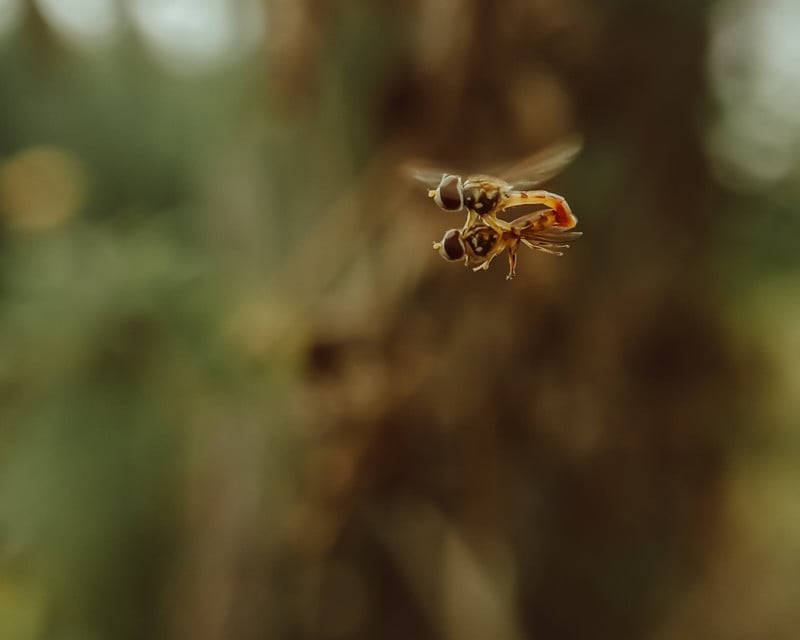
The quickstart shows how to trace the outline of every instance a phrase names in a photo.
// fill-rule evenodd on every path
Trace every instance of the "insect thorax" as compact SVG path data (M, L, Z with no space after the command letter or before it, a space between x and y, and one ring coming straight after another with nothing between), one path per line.
M499 239L499 234L494 230L487 226L475 226L463 235L463 239L465 243L469 248L471 253L476 257L485 257L496 245Z
M471 185L467 183L464 188L463 193L465 206L479 215L485 215L494 211L500 199L501 194L499 189L496 185L490 184L477 184Z

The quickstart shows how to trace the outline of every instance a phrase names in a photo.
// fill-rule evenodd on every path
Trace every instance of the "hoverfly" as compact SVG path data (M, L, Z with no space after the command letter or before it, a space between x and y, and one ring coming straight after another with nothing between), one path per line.
M582 232L567 230L557 224L557 213L551 209L545 209L521 216L509 223L501 219L493 220L502 230L481 222L476 222L462 229L451 229L446 231L441 241L433 243L433 248L438 251L443 258L449 261L464 260L465 266L472 266L474 271L487 269L493 259L504 251L508 250L509 270L506 280L512 279L516 273L517 251L520 243L530 248L554 255L563 255L560 250L570 247L564 242L580 237Z
M533 188L552 177L575 158L581 147L580 137L572 137L531 156L508 170L497 172L498 176L481 174L463 176L456 173L427 168L412 168L410 174L429 188L428 195L442 210L455 212L467 209L467 218L461 232L480 222L501 234L507 230L496 215L507 208L525 205L543 205L551 210L552 226L562 229L572 229L578 222L565 199L557 194Z

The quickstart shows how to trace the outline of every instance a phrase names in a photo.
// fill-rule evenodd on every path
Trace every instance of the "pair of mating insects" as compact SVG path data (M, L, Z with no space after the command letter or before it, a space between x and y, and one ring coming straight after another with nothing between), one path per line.
M457 174L430 169L412 168L411 175L429 188L428 194L442 210L456 212L466 209L467 217L463 227L446 231L441 241L432 245L448 261L463 261L475 271L487 269L494 258L507 250L509 263L508 281L515 276L519 244L554 255L562 255L561 250L569 247L567 242L581 236L582 232L572 231L578 222L565 199L560 195L533 188L552 177L575 157L582 146L578 138L570 138L530 157L506 172L499 173L503 178L486 175L470 175L464 178ZM509 222L497 216L505 210L526 205L542 205L546 207L519 217Z

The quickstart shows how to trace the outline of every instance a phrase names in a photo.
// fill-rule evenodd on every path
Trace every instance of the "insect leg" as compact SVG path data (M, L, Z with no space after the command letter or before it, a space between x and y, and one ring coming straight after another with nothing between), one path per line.
M506 246L505 242L499 241L483 258L481 264L473 268L473 271L483 270L487 270L491 262L496 256L500 254L505 250Z
M481 222L495 231L502 236L507 231L510 229L510 225L505 221L497 218L495 213L491 213L480 217Z
M511 280L515 275L516 271L517 255L516 251L518 246L516 242L508 246L509 273L506 277L506 280Z
M478 222L479 218L477 214L473 211L467 208L467 215L466 220L462 228L462 234L467 232L470 228Z
M558 244L542 241L532 241L523 238L522 241L525 245L532 249L541 251L552 255L561 256L564 253L555 249L562 249L569 248L569 245L563 244Z

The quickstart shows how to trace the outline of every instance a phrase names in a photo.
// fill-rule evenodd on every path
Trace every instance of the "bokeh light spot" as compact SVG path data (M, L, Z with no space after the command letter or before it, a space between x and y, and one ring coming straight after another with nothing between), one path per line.
M792 0L767 0L757 3L729 0L719 4L711 19L712 33L709 67L712 91L723 109L709 136L709 146L715 170L720 180L728 186L741 191L759 191L789 177L796 167L796 149L800 141L800 111L795 107L800 101L800 78L796 71L800 61L800 39L796 38L795 27L800 21L800 4Z
M225 0L132 0L131 14L147 43L166 65L177 71L191 72L224 62L250 49L261 38L261 8L258 3L248 0L234 4Z
M117 30L120 22L115 3L111 0L36 0L42 12L52 25L71 41L81 45L100 43L112 37Z
M86 173L80 162L72 155L60 149L42 147L28 149L21 152L0 166L0 210L11 228L22 230L43 230L59 225L76 214L85 202L87 193Z
M12 31L19 23L21 15L21 0L0 0L0 35Z

